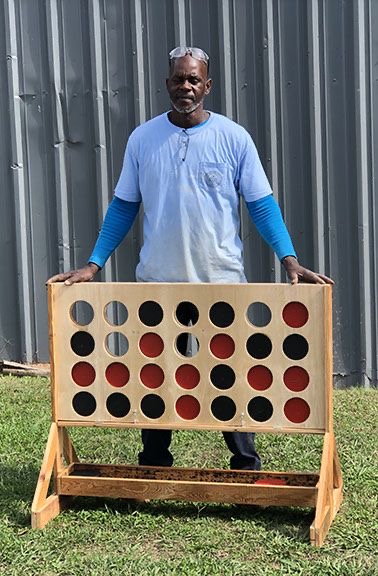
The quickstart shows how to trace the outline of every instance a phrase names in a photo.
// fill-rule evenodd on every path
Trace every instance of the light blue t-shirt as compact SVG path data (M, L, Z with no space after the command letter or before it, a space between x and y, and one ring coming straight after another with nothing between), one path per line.
M144 208L144 240L136 273L137 281L156 282L193 282L236 283L246 281L243 264L242 243L239 235L240 229L239 202L241 194L247 202L258 200L272 192L251 137L245 129L222 115L211 113L208 121L196 127L185 129L176 126L169 121L167 112L143 124L134 130L128 141L122 170L114 195L124 200L133 202L142 201Z

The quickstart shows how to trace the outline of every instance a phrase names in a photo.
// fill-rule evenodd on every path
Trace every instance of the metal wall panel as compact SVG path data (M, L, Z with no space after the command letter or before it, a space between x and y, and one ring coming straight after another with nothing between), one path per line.
M126 139L135 126L169 107L165 86L168 51L176 45L199 45L210 53L214 86L206 107L227 115L246 127L252 134L303 264L331 275L336 281L334 292L334 356L335 384L340 386L377 384L378 206L378 0L0 0L0 232L2 272L0 283L0 358L44 362L48 357L45 279L55 272L82 265L90 253L120 171ZM248 276L251 281L283 281L283 270L256 233L242 207L242 232ZM141 218L101 274L104 280L132 280L141 241Z

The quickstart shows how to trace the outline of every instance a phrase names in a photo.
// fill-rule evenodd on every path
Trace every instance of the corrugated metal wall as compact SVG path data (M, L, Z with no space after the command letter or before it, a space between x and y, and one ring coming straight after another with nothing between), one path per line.
M177 45L198 45L210 54L214 88L206 107L234 118L251 132L282 208L302 263L331 275L337 282L334 292L335 381L338 386L357 384L368 386L377 382L378 184L378 0L0 0L0 230L1 254L0 301L0 358L44 362L48 357L45 279L57 271L82 265L89 255L120 170L124 148L129 133L136 125L168 108L165 85L168 51ZM282 270L244 216L243 234L249 278L254 281L282 281ZM132 280L141 239L139 222L102 274L104 279Z

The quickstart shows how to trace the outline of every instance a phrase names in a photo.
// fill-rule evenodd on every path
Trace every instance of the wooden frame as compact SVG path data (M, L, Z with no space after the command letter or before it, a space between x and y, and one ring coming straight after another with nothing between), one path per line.
M286 506L301 506L315 508L315 517L310 529L310 540L313 545L321 545L342 501L342 478L333 431L331 286L249 285L242 285L102 284L91 283L71 286L49 285L49 311L52 399L52 423L32 506L32 527L41 528L67 505L72 496L102 496L132 499L164 499ZM167 427L165 416L150 422L143 414L129 418L104 417L104 410L100 407L101 391L95 379L92 388L97 394L100 417L72 415L71 398L77 388L65 366L71 367L78 359L59 335L69 339L78 327L70 327L67 311L72 309L72 302L83 301L91 302L96 311L104 308L104 293L106 289L106 300L122 301L122 294L128 293L129 333L139 338L142 333L136 317L139 304L147 299L159 301L171 325L161 329L165 339L176 329L169 310L176 292L183 301L194 300L199 309L209 307L215 298L222 302L231 302L237 315L249 301L268 302L273 316L270 327L256 329L247 324L248 334L241 329L231 334L238 345L253 330L266 333L270 338L285 338L287 334L300 333L310 342L311 354L295 363L307 369L313 383L311 389L293 393L277 383L273 390L257 392L237 378L236 416L230 422L218 421L206 408L209 386L196 394L206 415L191 421L179 417L174 408L178 393L160 392L167 405L171 397L173 404L166 410L171 428L210 429L322 434L324 438L322 458L319 473L238 471L211 469L196 469L87 464L80 463L65 427L74 425L152 428ZM315 397L320 408L307 422L287 422L278 407L292 397L305 397L311 408ZM287 301L304 302L320 333L314 333L314 326L284 327L279 313ZM273 407L273 415L264 422L255 422L250 418L237 416L246 404L250 393L266 395ZM225 361L245 374L251 360L237 345L237 354ZM165 371L177 367L177 351L167 346L159 360ZM203 337L210 338L216 333L231 331L227 328L213 328L209 320L200 320L196 329ZM272 361L273 380L279 380L278 374L287 368L287 359L274 350ZM199 371L205 371L212 360L211 355L201 341L204 355L192 361ZM130 345L128 365L141 367L140 351ZM140 382L128 388L131 406L136 398L140 402ZM107 350L96 357L96 373L104 369ZM95 338L101 331L102 315L94 328L80 327L82 331L92 331ZM48 495L51 480L53 484L52 493ZM189 390L194 398L197 391Z

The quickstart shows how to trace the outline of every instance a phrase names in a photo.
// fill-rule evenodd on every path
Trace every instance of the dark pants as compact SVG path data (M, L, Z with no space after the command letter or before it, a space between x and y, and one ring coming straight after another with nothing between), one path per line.
M143 451L139 453L139 465L162 466L173 466L173 456L169 450L172 434L172 430L143 429L142 433ZM223 432L223 436L228 447L232 454L230 461L230 469L260 470L261 466L261 462L254 445L254 434L243 432Z
M173 466L173 457L169 449L172 436L172 430L148 429L143 429L142 433L143 451L139 453L139 465L162 466ZM223 436L227 446L231 452L230 465L231 469L260 470L261 466L261 462L255 448L254 441L255 434L244 432L223 432ZM193 312L189 305L186 309L181 306L179 322L184 325L189 325L190 321L195 322ZM186 355L187 343L181 340L178 346L180 354Z

